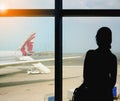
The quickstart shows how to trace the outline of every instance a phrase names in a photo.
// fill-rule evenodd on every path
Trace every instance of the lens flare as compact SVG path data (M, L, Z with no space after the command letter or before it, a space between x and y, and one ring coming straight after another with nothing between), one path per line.
M7 8L8 7L4 4L0 4L0 12L6 12Z

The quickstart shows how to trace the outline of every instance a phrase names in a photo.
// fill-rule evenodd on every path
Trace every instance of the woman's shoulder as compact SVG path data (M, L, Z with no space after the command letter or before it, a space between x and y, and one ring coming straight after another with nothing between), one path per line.
M93 54L97 51L95 50L89 50L88 49L87 54Z
M89 50L86 52L86 56L91 56L95 54L97 52L94 50Z

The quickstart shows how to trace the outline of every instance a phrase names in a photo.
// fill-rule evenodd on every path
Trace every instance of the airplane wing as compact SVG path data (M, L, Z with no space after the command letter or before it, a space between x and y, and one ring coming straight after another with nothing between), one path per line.
M0 68L2 68L8 66L14 66L24 64L31 64L40 71L33 71L32 69L27 71L28 74L32 74L35 73L33 74L38 73L50 73L50 69L41 63L42 62L49 61L53 61L56 59L52 58L42 59L36 60L32 58L29 56L24 56L20 58L21 61L10 62L6 63L2 63L0 64ZM75 56L71 57L63 57L63 60L66 59L80 58L80 56Z
M13 66L23 64L32 64L42 62L50 61L54 61L55 59L54 58L40 59L35 60L29 56L24 56L23 58L22 56L20 60L22 61L16 61L12 62L8 63L10 62L6 63L0 63L0 68L4 67L5 66ZM80 58L82 56L73 56L71 57L63 57L63 61L65 59L69 59Z
M31 64L36 68L40 71L36 71L38 72L36 73L50 73L50 69L41 63L41 61L49 61L54 59L50 58L52 59L46 59L34 60L32 57L28 56L24 56L20 58L20 61L16 61L12 62L2 63L0 64L0 68L2 68L8 66L14 66L24 64ZM29 75L31 73L35 73L37 72L34 72L32 69L28 71Z
M5 63L1 63L0 66L0 68L7 66L14 66L22 64L25 64L36 63L44 61L51 61L55 59L51 58L49 59L43 59L30 61L17 61Z

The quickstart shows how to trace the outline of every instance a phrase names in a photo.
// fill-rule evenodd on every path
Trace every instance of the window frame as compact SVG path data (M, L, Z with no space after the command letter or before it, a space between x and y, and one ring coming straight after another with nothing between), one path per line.
M6 13L0 13L0 17L55 17L55 101L62 101L62 25L63 27L62 22L62 18L65 17L82 17L80 16L85 17L120 17L120 9L62 9L62 0L55 0L55 9L8 9Z

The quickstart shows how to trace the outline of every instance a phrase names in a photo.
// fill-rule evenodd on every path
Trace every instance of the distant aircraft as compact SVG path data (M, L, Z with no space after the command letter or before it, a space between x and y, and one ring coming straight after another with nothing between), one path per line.
M24 64L31 64L40 71L33 71L32 69L27 71L28 74L33 73L50 73L50 69L45 66L41 63L39 62L42 61L47 61L51 59L46 60L48 59L46 59L36 60L31 57L32 53L33 53L32 48L33 50L33 45L34 41L33 41L35 37L35 33L32 33L24 42L19 49L20 50L12 51L0 51L0 68L4 67L5 66L10 66ZM2 63L3 60L6 60L7 58L7 61L10 61L10 62ZM10 60L12 60L12 62L11 62ZM13 60L17 60L15 61L13 61Z
M35 33L32 33L23 43L19 49L15 51L0 51L0 68L2 68L8 66L14 66L22 64L32 64L35 68L39 70L40 71L32 70L34 69L30 69L26 72L29 74L42 73L50 73L50 69L41 63L41 62L48 61L53 61L54 59L55 58L42 59L36 60L31 57L31 56L33 53L33 49L34 41L33 41L35 37ZM63 59L70 59L75 58L79 58L82 56L73 56L71 57L63 57ZM6 60L6 62L2 62L5 60Z

